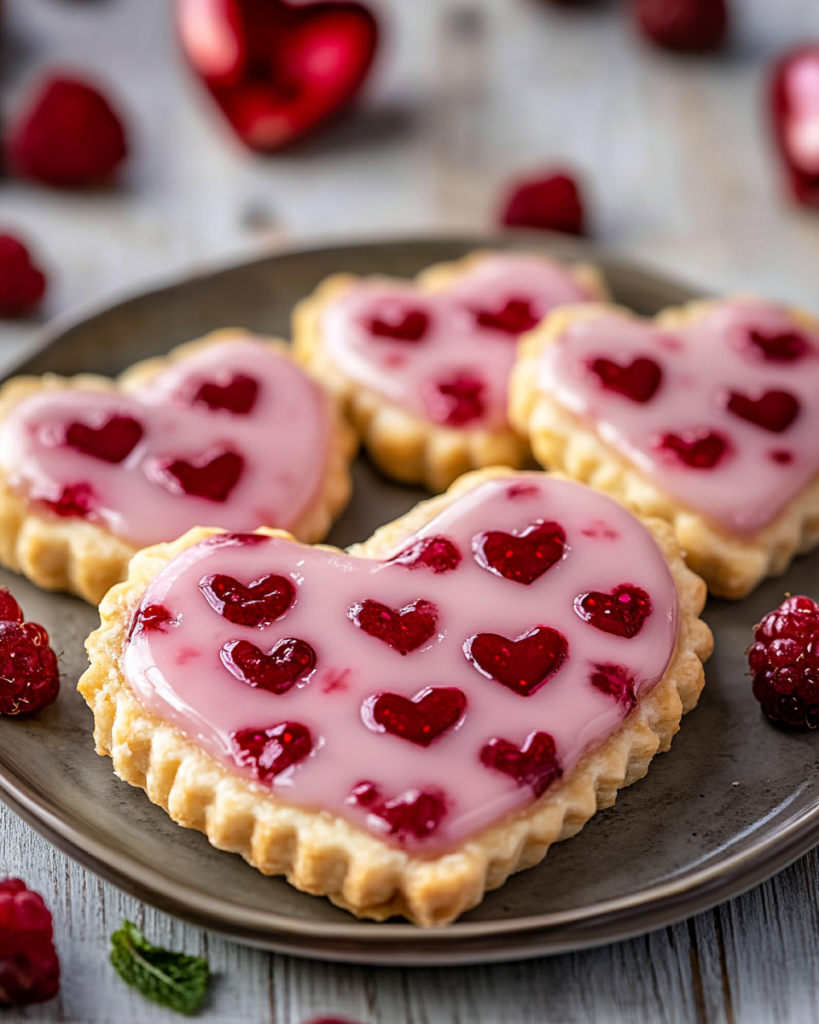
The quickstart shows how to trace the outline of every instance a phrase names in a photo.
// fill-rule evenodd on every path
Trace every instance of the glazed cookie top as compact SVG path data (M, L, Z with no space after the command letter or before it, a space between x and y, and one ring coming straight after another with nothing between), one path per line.
M515 358L517 339L558 305L597 299L569 269L546 257L528 254L498 253L476 259L471 268L458 275L446 290L434 291L414 282L362 279L348 286L323 308L322 333L327 356L348 378L421 417L446 427L501 429L506 425L507 380Z
M149 585L134 618L122 663L126 681L148 709L176 726L230 768L270 788L285 802L341 816L390 842L430 855L453 846L537 798L617 729L639 698L663 676L677 637L678 595L663 555L648 530L617 503L579 484L527 472L485 482L462 495L381 561L262 535L217 534L188 548L165 566Z
M592 425L601 438L633 463L663 491L735 534L753 534L768 524L819 470L819 401L819 334L796 324L792 316L780 306L753 300L729 300L709 305L704 314L671 328L615 311L597 316L571 318L553 344L545 346L540 361L539 389Z
M200 522L235 530L251 530L262 524L291 528L320 493L329 444L330 417L325 394L294 363L262 341L244 337L240 340L213 343L170 365L164 372L129 391L44 387L12 407L0 425L0 461L9 486L46 511L61 517L79 517L100 524L120 538L139 546L175 538Z

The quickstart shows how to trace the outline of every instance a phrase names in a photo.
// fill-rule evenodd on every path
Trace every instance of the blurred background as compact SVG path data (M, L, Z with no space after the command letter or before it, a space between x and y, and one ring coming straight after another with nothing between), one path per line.
M632 3L524 0L366 0L378 24L378 44L371 68L358 56L363 83L352 105L284 148L265 156L247 148L211 93L233 73L219 65L218 47L267 47L266 28L255 21L257 0L18 0L4 0L0 87L6 150L24 130L43 84L56 74L87 81L103 94L123 125L128 153L102 184L70 189L45 185L11 162L0 185L0 230L21 239L48 280L39 318L148 286L163 278L280 249L327 240L495 229L514 183L564 168L573 174L582 190L588 235L652 266L711 290L738 289L818 307L819 215L793 201L786 186L769 116L770 75L776 59L795 45L819 38L819 5L813 0L729 0L727 29L713 53L678 54L656 45ZM8 359L37 326L32 318L0 321L0 358Z

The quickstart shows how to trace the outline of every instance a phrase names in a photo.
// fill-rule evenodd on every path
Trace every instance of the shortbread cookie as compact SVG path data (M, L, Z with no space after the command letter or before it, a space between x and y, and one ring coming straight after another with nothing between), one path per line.
M560 470L617 498L638 514L658 516L671 523L690 566L705 579L713 594L734 598L745 596L767 575L783 573L795 553L810 550L819 540L819 329L809 315L757 300L740 298L690 304L646 321L616 306L578 306L556 312L524 341L510 385L510 417L518 429L529 434L535 456L546 467Z
M216 847L239 853L265 874L285 874L293 885L379 921L398 913L425 927L450 922L516 871L539 863L552 842L574 835L597 809L613 804L618 788L643 776L654 753L667 749L683 713L696 705L712 640L699 618L706 587L684 564L667 523L638 520L610 498L567 479L495 468L471 474L346 553L329 547L308 548L276 530L237 535L196 528L174 543L147 548L133 559L128 581L112 589L101 605L101 627L87 641L91 665L78 686L95 713L97 752L111 756L118 776L144 790L180 824L204 831Z
M596 269L586 266L567 267L541 254L507 252L478 252L458 262L430 267L414 281L334 275L322 283L315 293L296 307L293 323L296 356L338 395L373 460L388 475L402 482L423 484L433 492L444 491L462 472L491 465L524 466L530 458L528 443L510 428L506 414L508 376L514 362L517 338L558 305L607 298L605 287Z
M94 604L126 574L129 558L143 546L174 538L202 522L242 532L263 525L286 528L306 542L321 540L350 495L349 464L357 442L340 416L333 397L291 360L286 345L229 329L176 349L167 356L138 363L116 380L86 374L67 379L55 376L13 378L0 388L0 561L44 588L70 590Z

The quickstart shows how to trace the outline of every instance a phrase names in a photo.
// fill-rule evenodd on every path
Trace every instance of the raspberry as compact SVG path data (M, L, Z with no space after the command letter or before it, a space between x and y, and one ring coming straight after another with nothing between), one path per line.
M83 81L66 77L51 77L42 82L27 106L12 124L8 136L7 151L10 162L20 175L56 187L81 187L102 182L109 178L127 154L127 143L122 122L107 100L99 91Z
M59 670L56 656L50 647L47 631L36 623L25 622L18 604L5 587L0 589L0 698L0 714L25 714L45 708L56 700L59 690Z
M789 597L776 609L763 618L755 630L755 642L748 651L749 666L753 675L753 694L762 706L763 712L771 721L793 727L816 728L819 723L819 605L807 596Z
M30 254L25 245L13 236L0 233L0 316L11 317L27 314L35 308L45 292L46 280L41 270L32 262Z
M501 220L504 225L530 227L578 235L584 234L584 210L579 188L573 177L564 173L553 173L541 178L518 182L508 196Z
M636 20L645 36L662 48L678 52L699 53L718 49L724 41L727 31L729 18L726 0L635 0L633 11Z
M52 998L58 990L60 967L53 941L52 917L40 895L27 889L25 883L18 879L0 880L0 1007L41 1002Z

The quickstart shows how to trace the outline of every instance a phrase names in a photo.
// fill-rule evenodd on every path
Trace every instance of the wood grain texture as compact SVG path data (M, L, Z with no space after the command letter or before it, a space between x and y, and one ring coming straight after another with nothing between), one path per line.
M247 154L234 142L180 62L171 26L172 0L6 0L0 101L7 112L43 67L55 63L92 72L112 92L132 127L133 152L122 185L103 194L62 195L9 180L0 184L0 224L26 235L50 272L47 315L143 287L164 276L316 239L490 227L508 180L558 162L575 166L586 179L596 237L656 266L712 289L755 291L816 308L819 219L785 205L767 137L762 97L766 67L781 48L819 35L819 5L799 0L735 0L735 46L723 59L675 60L641 45L616 2L586 11L561 10L537 0L371 0L389 26L383 56L357 114L274 159ZM819 872L815 853L741 898L678 926L618 945L545 960L487 967L409 970L335 966L249 950L157 912L100 881L53 849L6 809L0 807L0 874L22 875L52 906L64 974L59 999L38 1008L3 1012L3 1020L139 1024L178 1019L122 985L107 962L108 938L124 916L133 919L157 943L209 956L216 976L203 1021L290 1024L331 1013L369 1024L567 1024L604 1020L608 1024L795 1024L819 1018ZM0 362L12 358L37 325L27 323L0 327Z

